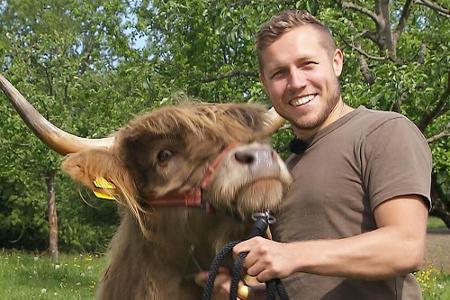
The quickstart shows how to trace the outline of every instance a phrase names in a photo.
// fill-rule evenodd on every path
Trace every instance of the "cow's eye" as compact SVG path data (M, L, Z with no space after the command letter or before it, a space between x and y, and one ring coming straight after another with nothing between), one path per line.
M173 152L165 149L158 152L157 157L159 163L160 161L160 163L168 161L173 155Z

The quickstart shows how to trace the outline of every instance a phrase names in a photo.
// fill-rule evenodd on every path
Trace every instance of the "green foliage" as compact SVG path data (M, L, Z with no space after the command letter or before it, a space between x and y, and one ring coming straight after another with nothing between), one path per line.
M104 252L119 220L116 214L116 206L113 202L96 199L91 192L83 191L83 201L79 199L81 191L71 183L68 178L58 178L57 196L59 227L59 240L62 251L69 252L73 251L80 252ZM25 187L16 181L1 181L0 198L0 247L11 248L21 248L41 251L47 249L48 239L48 227L46 219L46 212L47 208L45 190L39 195L29 193L41 189L38 185Z
M46 223L45 218L46 208L45 201L39 201L39 198L45 199L45 194L35 194L36 198L26 194L26 190L35 188L26 182L16 181L9 178L1 178L2 185L1 190L1 206L0 215L1 219L0 226L0 234L1 246L6 247L24 247L32 249L45 249L46 242Z
M104 5L91 2L80 3L76 2L56 1L46 4L29 1L9 1L1 12L0 40L4 46L1 58L3 73L33 104L47 118L56 125L76 135L98 137L110 133L133 114L143 109L143 105L130 106L129 98L142 102L140 98L130 95L129 83L119 79L115 68L124 56L131 57L128 45L128 38L121 24L121 17L126 11L126 2L112 1ZM48 231L46 217L47 206L46 173L59 168L60 158L35 138L3 97L0 103L0 151L2 156L0 160L1 202L0 246L33 249L46 249ZM67 178L59 176L56 183L61 248L76 250L104 250L117 222L114 204L107 208L86 208ZM101 213L106 217L99 218L96 214Z
M106 252L107 246L114 233L119 221L116 204L112 201L102 200L95 197L92 192L73 184L70 179L66 177L60 179L57 194L66 196L58 202L58 222L60 249L65 252L95 252L102 253ZM60 191L65 191L63 195Z

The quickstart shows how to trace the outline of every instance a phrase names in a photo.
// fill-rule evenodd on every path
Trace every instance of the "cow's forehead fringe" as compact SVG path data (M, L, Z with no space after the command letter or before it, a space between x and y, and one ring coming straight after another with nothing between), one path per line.
M119 131L119 140L123 141L138 140L142 135L165 136L187 134L193 134L200 137L219 138L229 142L233 140L242 140L251 139L251 136L262 130L263 125L265 109L262 105L254 104L209 104L193 102L181 104L177 106L168 106L140 116L131 121L128 125Z

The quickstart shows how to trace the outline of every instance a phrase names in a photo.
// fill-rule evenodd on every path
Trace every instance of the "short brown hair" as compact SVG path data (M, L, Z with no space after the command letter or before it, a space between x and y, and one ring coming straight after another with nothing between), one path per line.
M336 49L336 45L329 28L308 12L304 10L287 10L273 17L267 22L262 25L256 36L256 51L260 67L262 67L262 62L261 55L263 50L265 49L278 39L285 33L293 29L303 25L310 25L319 30L325 37L324 42L326 47L333 51Z

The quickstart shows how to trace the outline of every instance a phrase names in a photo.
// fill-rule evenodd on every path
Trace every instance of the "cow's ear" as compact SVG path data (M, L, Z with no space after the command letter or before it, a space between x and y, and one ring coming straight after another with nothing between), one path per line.
M123 205L128 208L135 217L145 237L150 237L150 232L146 229L145 220L142 215L143 209L137 199L137 190L134 181L126 167L117 156L105 149L91 149L80 152L71 154L65 157L61 168L75 180L83 184L90 189L95 191L99 191L110 196L115 199L118 203ZM103 189L95 186L94 181L100 178L105 179L108 184L112 184L112 187L107 187Z
M134 183L128 171L118 158L106 149L91 149L67 155L62 164L62 169L65 172L75 180L81 183L91 190L107 194L111 196L120 202L124 198L135 198L136 190ZM109 188L101 189L93 183L100 178L104 179L113 185Z

